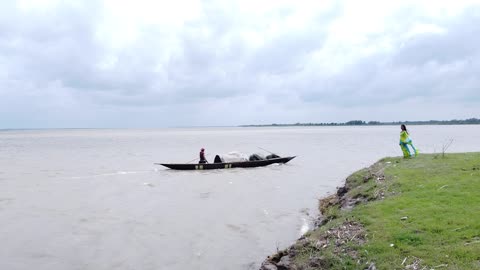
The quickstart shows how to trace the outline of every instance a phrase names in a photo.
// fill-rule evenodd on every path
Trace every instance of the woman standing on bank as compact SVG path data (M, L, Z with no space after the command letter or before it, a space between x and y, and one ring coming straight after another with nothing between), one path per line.
M413 147L412 141L409 136L409 134L405 125L403 123L401 126L400 138L400 142L399 144L402 150L404 158L408 158L412 156L412 155L409 149L408 144L413 149L415 157L416 155L417 157L418 152L414 146Z

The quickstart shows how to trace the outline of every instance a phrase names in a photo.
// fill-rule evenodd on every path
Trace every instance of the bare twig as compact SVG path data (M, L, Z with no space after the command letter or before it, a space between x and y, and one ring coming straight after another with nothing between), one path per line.
M451 230L454 231L458 231L466 228L469 226L465 226L463 227L458 228Z
M440 190L446 187L448 187L448 185L445 185L441 187L437 190Z
M453 138L451 138L447 140L442 146L442 158L446 157L445 156L445 153L451 145L453 142Z
M359 234L357 233L349 240L351 241Z

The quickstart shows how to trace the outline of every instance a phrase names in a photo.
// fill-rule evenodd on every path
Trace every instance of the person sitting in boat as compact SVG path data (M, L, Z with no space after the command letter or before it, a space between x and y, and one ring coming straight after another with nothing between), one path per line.
M199 155L200 156L199 163L208 163L208 162L205 157L205 149L203 148L201 148Z

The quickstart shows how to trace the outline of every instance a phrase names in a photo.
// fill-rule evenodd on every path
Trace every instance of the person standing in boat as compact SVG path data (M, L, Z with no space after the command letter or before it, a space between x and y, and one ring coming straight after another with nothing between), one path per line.
M199 161L200 164L204 163L208 163L207 159L205 157L205 149L203 148L201 148L199 155L200 156Z
M416 148L413 145L412 141L409 136L409 134L405 125L403 123L401 126L400 138L400 142L399 144L402 150L404 157L404 158L408 158L412 156L408 146L410 145L410 146L413 150L415 156L417 156L418 152Z

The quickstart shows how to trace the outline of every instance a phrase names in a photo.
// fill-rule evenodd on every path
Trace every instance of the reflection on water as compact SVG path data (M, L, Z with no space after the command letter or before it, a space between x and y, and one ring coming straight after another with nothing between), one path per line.
M44 269L256 269L264 258L279 248L284 248L308 229L312 218L317 214L317 199L334 191L348 174L385 156L400 156L401 152L398 145L399 127L383 126L377 127L248 128L165 129L161 130L75 130L7 131L0 133L0 248L0 269ZM205 147L210 159L216 154L238 151L248 154L261 151L260 146L283 156L292 155L298 156L288 164L257 168L203 171L173 171L152 164L156 162L182 163L194 159L201 147ZM455 139L449 151L480 151L480 126L410 126L409 130L415 145L423 152L440 152L443 144L450 138Z

